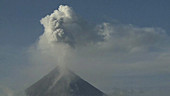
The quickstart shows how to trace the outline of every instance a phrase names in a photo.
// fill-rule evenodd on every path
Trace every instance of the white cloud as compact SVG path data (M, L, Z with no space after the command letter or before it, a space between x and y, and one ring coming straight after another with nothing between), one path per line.
M35 81L44 75L52 69L57 65L64 65L68 67L74 71L86 80L95 85L99 88L103 89L107 88L108 89L113 87L112 84L115 84L113 76L122 76L155 74L159 74L170 73L170 65L168 64L170 56L169 47L169 37L166 33L166 31L160 28L153 28L147 27L141 28L133 25L129 25L106 23L95 25L93 25L79 17L74 11L71 7L61 5L58 10L55 10L52 14L45 16L47 17L42 18L41 23L44 27L44 33L40 37L38 41L35 45L31 46L27 51L29 56L29 63L23 70L23 77L32 78L32 80L27 79L28 85ZM126 81L127 80L122 80L122 83ZM12 63L12 61L8 63ZM107 80L107 84L105 83Z

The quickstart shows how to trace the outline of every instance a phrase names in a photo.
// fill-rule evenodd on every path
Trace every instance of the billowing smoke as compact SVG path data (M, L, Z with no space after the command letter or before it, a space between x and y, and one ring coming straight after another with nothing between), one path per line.
M67 66L78 74L90 81L94 80L98 77L99 81L102 73L103 78L108 78L111 74L114 67L114 63L126 62L126 63L139 61L143 59L144 57L149 58L153 56L152 52L154 53L160 50L163 50L167 48L166 45L168 40L168 36L164 29L158 28L146 27L142 28L131 25L115 24L105 22L97 25L93 25L88 22L84 20L75 13L71 7L67 6L60 5L58 9L51 14L41 19L41 23L44 27L44 33L40 37L38 43L38 49L40 49L40 58L44 58L44 62L46 62L47 66L53 63L54 65ZM94 74L93 79L89 76L88 76L90 72ZM100 83L96 81L91 83ZM109 69L106 72L105 68ZM106 85L99 85L100 86L108 86ZM121 66L120 64L115 66ZM126 70L125 67L122 69ZM98 73L100 69L100 74Z
M60 5L57 11L56 9L52 14L48 15L45 17L41 19L41 23L44 27L44 33L40 38L40 42L47 42L48 44L53 43L53 44L62 43L70 45L71 47L75 47L77 46L93 44L97 42L105 40L103 34L101 34L90 25L86 22L84 21L79 17L75 13L72 9L71 7Z
M101 23L103 24L94 25L88 22L75 13L72 8L66 5L60 5L58 9L53 12L52 14L48 15L40 20L41 23L44 27L44 32L39 38L37 43L29 48L30 63L29 68L23 71L24 75L28 77L27 80L26 81L30 80L28 78L32 78L31 84L58 65L63 67L67 66L89 82L95 85L100 89L111 88L111 83L114 81L112 77L113 74L119 75L126 74L137 74L155 73L153 74L164 72L165 69L167 73L170 72L167 66L168 66L170 54L169 49L169 37L166 32L166 31L160 28L148 27L143 28L132 25L115 24L107 22ZM62 69L63 72L66 69Z
M55 11L51 14L41 19L41 23L44 27L44 32L40 37L38 43L38 48L41 49L42 55L46 53L47 58L53 59L55 64L56 62L60 65L63 65L67 63L71 63L68 58L75 56L80 57L87 56L100 56L101 52L104 56L104 54L108 54L114 55L115 53L118 54L126 52L124 53L132 54L142 52L146 52L150 51L159 50L165 47L167 39L168 36L164 30L160 28L152 28L148 27L142 28L131 25L114 24L110 23L105 23L97 25L93 25L88 22L87 22L80 17L74 12L72 8L66 5L60 5L58 9L59 10L53 10ZM71 61L77 61L76 57ZM108 52L109 49L109 53Z
M65 63L70 63L68 59L70 58L68 57L73 57L77 51L77 49L82 49L80 48L92 46L99 44L99 43L104 41L105 37L105 34L104 34L100 31L96 29L96 27L90 24L77 15L72 9L71 7L67 6L60 5L58 9L59 10L56 10L51 14L41 19L41 23L44 27L44 32L40 37L38 43L38 51L40 48L40 54L44 55L45 57L44 61L45 60L47 60L47 57L51 64L52 62L58 65L63 66L68 65Z

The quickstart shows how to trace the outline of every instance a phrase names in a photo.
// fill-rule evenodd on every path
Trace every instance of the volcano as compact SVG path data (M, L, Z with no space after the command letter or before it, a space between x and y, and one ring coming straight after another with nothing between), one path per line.
M93 86L86 81L84 80L73 72L69 70L64 69L57 67L48 74L31 86L25 90L26 96L106 96L103 92ZM63 70L65 71L62 71Z

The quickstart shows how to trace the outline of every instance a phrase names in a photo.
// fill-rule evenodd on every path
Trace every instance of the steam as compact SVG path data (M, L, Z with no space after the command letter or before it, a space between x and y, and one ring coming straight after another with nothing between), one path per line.
M145 47L147 49L146 50L151 47L156 47L157 49L159 45L167 39L167 35L164 29L158 28L145 27L145 28L136 27L132 25L123 25L119 24L105 23L97 25L92 25L87 22L80 17L74 12L72 8L66 5L60 5L58 9L59 10L56 10L51 14L41 19L41 23L44 27L44 32L42 36L40 36L39 45L41 47L47 46L46 47L62 44L66 46L67 45L68 45L73 48L78 47L92 46L98 43L101 47L102 46L113 48L120 47L127 47L127 51L129 48L129 51L134 49L134 50L141 47ZM109 45L103 45L107 43Z
M119 58L126 58L129 60L134 57L141 58L137 54L141 54L140 56L147 55L152 52L157 52L153 50L165 50L167 44L168 38L166 31L160 28L145 27L141 28L132 25L114 24L106 22L97 25L93 25L88 22L84 20L75 13L72 8L66 5L60 5L58 9L51 14L41 19L41 23L44 27L44 33L39 37L38 47L42 53L41 54L45 56L44 60L48 59L49 63L53 62L58 64L57 65L63 66L67 66L75 70L83 70L82 67L77 66L83 66L84 70L91 70L88 68L102 66L102 67L106 66L107 62L113 62L112 60L118 61L122 59ZM93 60L89 58L95 59ZM100 63L103 62L103 64Z
M99 34L99 32L94 30L94 28L86 22L79 17L77 15L72 9L71 7L67 6L60 5L57 11L56 9L52 14L45 16L47 17L42 18L40 22L44 27L44 33L40 38L40 42L44 42L45 41L49 44L53 44L62 43L67 44L72 47L80 46L83 45L87 45L95 43L101 41L103 41L103 35Z
M83 55L88 57L89 56L95 56L95 57L100 55L100 53L105 54L109 54L114 55L115 53L118 54L126 53L130 54L143 53L152 51L157 50L163 50L166 46L168 40L168 36L164 30L160 28L156 28L146 27L142 28L131 25L115 24L105 22L101 24L95 25L93 25L88 22L87 22L80 17L74 12L72 8L66 5L60 5L58 9L59 10L53 10L55 11L51 14L41 19L41 23L44 27L44 32L40 37L37 45L41 52L41 54L46 56L44 59L50 58L52 63L52 60L55 64L57 62L58 65L64 65L64 66L68 63L72 63L69 61L74 61L78 60L75 58L80 58L80 57L84 58ZM100 58L102 57L98 57L96 58ZM109 51L110 53L107 52Z
M48 60L47 64L54 63L64 68L62 69L63 73L65 69L64 67L67 66L81 76L81 74L85 74L87 69L91 73L98 74L99 69L102 74L110 74L113 69L115 65L112 63L118 63L122 62L121 58L125 58L122 60L128 63L130 61L141 60L138 58L142 58L141 61L144 57L148 58L153 57L153 53L161 50L165 50L167 48L167 41L169 41L168 37L169 37L166 33L166 31L160 28L146 27L141 28L130 24L129 25L117 24L110 23L106 22L97 25L93 25L88 22L84 20L75 13L72 8L66 5L60 5L58 9L51 14L41 19L41 23L44 27L44 33L40 37L38 43L38 49L40 49L41 54L45 56L43 60ZM103 71L106 66L110 66L107 72ZM83 77L88 77L87 74ZM91 79L86 79L89 81ZM98 76L94 75L97 76L93 80Z
M28 78L33 78L37 80L56 66L56 65L61 67L60 78L65 72L67 66L74 71L79 75L84 78L89 82L95 85L99 86L99 88L103 89L107 87L111 87L112 79L112 75L118 73L134 74L157 73L167 71L165 72L170 72L168 67L170 54L169 49L169 37L166 32L166 31L161 28L147 27L138 27L133 25L115 24L107 22L103 22L102 24L94 25L87 21L83 19L78 15L74 11L72 8L66 5L60 5L58 9L51 14L41 19L40 21L44 28L44 33L39 37L38 41L34 45L29 48L30 63L29 68L23 71L26 75L31 76ZM56 78L56 80L52 86L57 82L59 78ZM105 82L108 81L108 85L100 82ZM6 96L14 96L10 94ZM30 83L35 82L34 80ZM13 59L12 63L15 61ZM29 80L27 77L27 81Z
M76 14L71 7L67 6L60 5L58 9L59 10L54 10L54 12L52 14L48 15L40 20L41 24L44 26L44 32L40 37L37 45L38 50L40 50L41 54L46 56L45 59L49 58L51 59L50 62L57 63L57 65L62 66L66 66L66 63L69 63L69 59L68 61L67 59L74 56L75 52L78 52L77 49L80 49L84 47L93 46L99 44L99 43L104 41L105 37L105 35L100 32L101 31L96 30L96 27L91 25Z

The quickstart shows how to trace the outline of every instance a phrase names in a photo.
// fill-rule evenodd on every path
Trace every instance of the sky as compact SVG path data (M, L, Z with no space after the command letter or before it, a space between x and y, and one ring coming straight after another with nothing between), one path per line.
M19 90L26 87L46 74L55 66L55 62L60 63L70 63L67 66L69 67L86 80L96 86L100 89L106 92L110 91L115 88L125 89L128 88L166 88L166 89L170 88L169 82L170 80L170 67L169 63L170 55L169 49L170 49L169 39L170 31L170 18L170 11L169 0L85 0L87 1L79 0L27 0L1 0L0 3L0 72L0 92L12 93L15 88ZM48 46L48 42L58 42L63 44L55 44L51 43ZM65 5L69 6L68 8L62 7L58 9L60 5ZM59 10L63 15L54 12L54 10ZM64 19L63 23L53 20L54 19L60 20ZM59 25L53 25L53 21L59 23ZM50 37L51 32L58 32ZM49 14L54 14L54 16L48 17ZM58 35L60 32L67 35ZM53 36L62 36L60 37L53 38ZM51 23L45 23L50 20ZM59 27L59 31L55 29ZM47 37L51 38L53 39L48 39Z
M92 23L96 23L106 21L115 21L120 22L124 24L131 24L144 27L160 27L164 29L169 30L169 19L168 19L170 15L169 0L162 0L164 1L156 0L123 0L92 0L94 1L88 0L84 1L84 0L51 0L35 0L37 1L31 0L14 0L16 1L8 0L1 0L0 10L1 12L1 24L0 43L2 44L7 43L11 45L28 46L26 45L32 44L43 31L43 27L39 24L39 20L47 14L50 13L60 5L62 4L66 4L74 8L75 11L81 16L87 20L91 21ZM18 38L18 36L24 36L24 38ZM9 37L12 40L8 40Z

